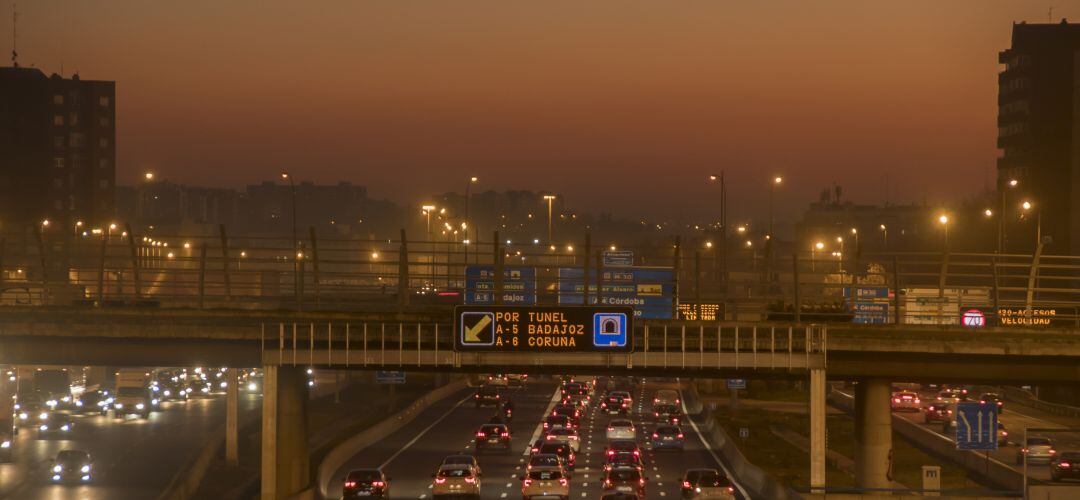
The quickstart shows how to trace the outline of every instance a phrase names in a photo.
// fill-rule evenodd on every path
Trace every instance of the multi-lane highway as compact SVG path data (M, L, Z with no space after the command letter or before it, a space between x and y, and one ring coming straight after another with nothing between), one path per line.
M161 411L152 413L147 420L129 418L122 420L97 415L76 417L74 429L70 436L41 438L33 428L22 428L15 440L14 462L0 465L0 497L18 499L140 499L155 498L162 493L174 476L224 422L224 396L208 398L195 398L186 402L162 402ZM52 485L47 469L48 462L62 449L80 449L89 452L94 459L92 481L85 485ZM239 402L241 412L254 409L259 402L256 396L242 393Z
M512 452L474 452L473 438L478 428L489 421L494 412L492 408L475 408L472 402L474 389L462 390L428 409L407 425L357 454L336 472L327 488L330 498L340 498L343 479L349 470L361 468L381 468L390 478L392 496L396 499L431 499L432 475L445 456L455 454L477 454L482 472L481 493L483 499L521 498L521 476L528 459L528 447L541 435L542 421L561 397L557 386L553 381L530 382L526 388L507 390L515 405L511 428ZM644 451L647 475L647 498L676 498L680 497L681 477L686 469L705 467L723 469L716 458L692 427L685 428L686 442L684 451L653 451L648 447L644 432L653 429L651 408L652 394L660 386L647 382L634 391L634 410L632 418L638 429L637 441ZM581 421L580 432L581 446L571 480L570 498L599 498L603 493L602 485L606 428L609 418L599 414L595 403L602 391L597 390Z
M1072 426L1073 431L1068 431L1068 426L1027 414L1031 410L1022 406L1005 403L998 420L1006 426L1008 444L989 453L989 457L1012 467L1020 473L1024 467L1017 462L1025 429L1060 429L1060 432L1033 432L1028 435L1034 437L1047 437L1052 440L1058 452L1080 450L1080 427ZM942 422L925 423L924 412L896 412L896 414L921 425L943 438L951 441L955 440L954 427L947 433ZM1050 481L1049 465L1043 464L1028 464L1028 477L1037 481ZM918 391L924 405L934 403L938 390L924 389ZM975 393L969 395L977 400L979 394Z

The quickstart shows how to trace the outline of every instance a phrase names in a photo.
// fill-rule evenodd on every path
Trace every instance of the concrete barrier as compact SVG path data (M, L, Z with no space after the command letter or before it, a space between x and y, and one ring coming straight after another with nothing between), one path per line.
M309 500L317 498L327 498L327 487L334 474L347 461L365 448L405 426L433 404L444 399L454 393L468 386L467 379L460 379L433 390L422 396L405 409L346 440L328 452L318 467L316 477L317 482L315 486L292 498L299 500Z
M1033 394L1026 390L1019 388L1006 386L1002 388L1002 394L1007 400L1031 407L1036 409L1057 415L1072 417L1080 417L1080 408L1067 405L1047 402L1036 398Z
M988 459L984 456L974 451L956 449L955 443L947 438L923 426L893 414L892 423L894 432L911 441L927 451L963 467L970 472L982 478L999 489L1018 492L1023 491L1023 475L1008 465L993 458ZM829 398L833 405L848 411L853 411L854 397L833 387L830 389Z

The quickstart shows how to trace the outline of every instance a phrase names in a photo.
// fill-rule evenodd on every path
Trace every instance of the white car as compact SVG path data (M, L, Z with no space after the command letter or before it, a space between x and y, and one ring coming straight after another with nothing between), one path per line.
M1043 437L1028 437L1026 440L1026 445L1021 448L1017 453L1016 458L1016 464L1022 464L1026 456L1027 464L1037 464L1048 463L1053 459L1056 452L1050 439Z
M634 440L636 437L636 428L630 420L624 419L613 419L610 422L606 430L606 436L608 440Z

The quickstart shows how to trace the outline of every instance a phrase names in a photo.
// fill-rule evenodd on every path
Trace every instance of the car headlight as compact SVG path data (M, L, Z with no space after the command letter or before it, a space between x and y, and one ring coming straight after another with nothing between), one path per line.
M46 403L47 406L54 407L58 404L56 400L48 400Z
M157 405L159 404L159 400L157 399L153 399L151 402L152 405Z
M124 408L124 404L122 403L117 403L114 405L116 409L122 409Z
M145 405L142 403L137 403L134 407L138 410L140 410L144 409Z
M65 396L61 398L61 401L66 403L71 401L71 400L70 396Z
M44 425L44 424L39 426L39 430L44 431L48 430L48 425Z
M58 473L62 471L62 466L60 465L55 465L52 470L57 473Z
M90 465L83 465L80 470L81 470L82 473L89 473L90 471Z
M83 402L80 400L76 400L75 404L77 407L81 407L83 406Z
M23 412L19 414L19 418L22 420L27 420L28 418L28 414L24 412Z
M219 384L220 388L226 388L227 386L227 382L222 382Z
M64 424L66 425L61 426L61 430L64 431L69 431L70 429L70 425Z
M43 412L39 414L38 417L40 420L44 420L48 418L48 414L44 412Z
M256 384L252 382L253 383L249 383L247 387L249 391L251 391L253 392L257 390L257 386Z
M1 443L0 444L0 448L5 449L9 449L11 446L11 442L6 440Z
M165 397L170 397L171 395L171 391L169 390L165 390L163 393Z
M210 390L208 386L204 386L201 388L201 392L205 393L209 393L209 389Z
M89 481L90 479L90 477L87 473L85 476L84 474L81 478L82 481Z

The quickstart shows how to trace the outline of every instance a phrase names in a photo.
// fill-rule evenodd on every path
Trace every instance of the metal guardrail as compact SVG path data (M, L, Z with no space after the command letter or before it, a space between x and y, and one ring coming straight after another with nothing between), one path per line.
M629 354L605 353L580 353L523 351L519 352L459 353L454 350L454 333L451 325L435 323L365 323L289 323L263 324L260 342L264 363L285 366L318 366L348 368L411 368L463 367L468 365L529 366L623 366L627 368L683 370L732 369L799 371L811 368L825 368L827 353L827 329L824 325L790 326L727 323L719 324L688 323L669 325L644 323L633 331L635 351Z
M560 291L577 290L575 300L602 301L626 292L617 268L603 267L603 248L591 244L588 234L571 244L555 246L535 242L515 243L500 239L497 231L485 242L409 240L403 232L396 239L322 238L312 229L295 240L287 236L228 236L224 228L212 235L139 235L121 229L94 235L41 233L37 235L0 235L0 305L73 304L112 306L352 310L367 307L403 308L412 305L447 305L463 302L466 294L489 293L497 303L506 293L524 293L518 281L503 277L508 270L525 267L535 270L534 293L538 304L560 304ZM735 320L750 314L754 319L851 322L854 316L849 297L853 288L885 288L889 295L875 300L890 311L884 321L895 323L956 323L965 308L982 308L993 321L1001 310L1053 311L1053 317L1036 314L1040 320L1080 328L1080 256L930 252L918 253L825 255L815 251L782 256L758 249L721 252L700 242L688 243L674 237L671 245L630 248L634 266L669 269L672 276L649 284L671 292L673 318ZM486 266L495 273L480 287L465 279L468 266ZM575 269L575 279L560 269Z

